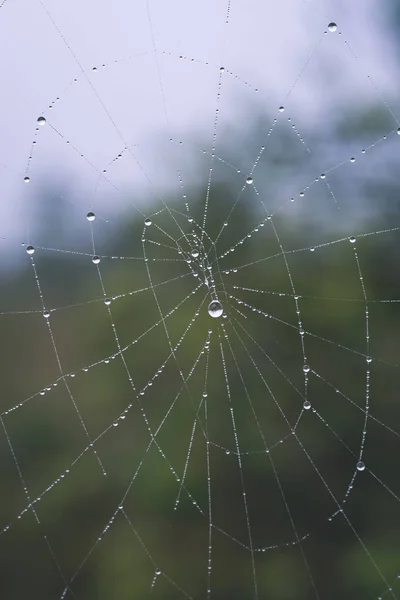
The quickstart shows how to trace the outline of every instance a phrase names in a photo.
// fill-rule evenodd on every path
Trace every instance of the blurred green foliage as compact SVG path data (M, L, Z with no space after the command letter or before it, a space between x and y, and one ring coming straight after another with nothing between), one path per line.
M193 279L185 262L176 261L179 225L186 231L188 222L175 198L170 198L146 233L147 267L142 255L143 221L126 221L114 237L100 263L103 284L112 297L109 315L97 272L88 255L73 255L36 250L34 258L47 307L52 308L49 333L30 264L2 281L1 356L2 412L22 403L4 417L0 456L2 481L1 524L13 523L1 539L2 597L11 600L23 598L59 598L64 583L46 543L50 543L66 582L73 579L66 597L104 600L153 597L167 600L185 596L171 581L175 581L192 598L206 598L209 524L207 437L209 456L212 511L212 596L220 600L249 599L255 596L250 545L254 546L254 564L259 597L277 600L314 598L313 581L321 599L374 598L387 589L370 556L390 585L400 567L398 473L400 407L398 400L398 305L381 301L400 298L397 232L360 237L352 245L340 230L289 216L290 207L278 213L218 265L211 243L209 247L218 292L228 319L212 320L206 312L211 295ZM231 183L222 180L211 187L207 233L214 240L236 200L236 206L218 242L218 255L237 243L261 221L245 193L239 201ZM298 296L307 358L312 370L307 383L312 410L304 411L292 435L305 398L302 344L288 267ZM395 209L359 226L365 232L392 226ZM364 426L367 432L364 459L368 469L356 475L353 489L346 495L356 467ZM194 222L201 224L206 190L191 191ZM367 364L365 305L357 258L368 298L371 364ZM28 503L20 480L22 476L31 500L41 498L19 519L15 519ZM200 354L211 328L210 353ZM280 167L275 161L274 186L279 187ZM247 523L242 484L245 488L251 540ZM366 402L373 416L365 423ZM151 590L156 568L162 570ZM148 265L154 287L149 288ZM158 434L154 443L148 429ZM178 478L186 477L182 491ZM124 419L116 420L129 407ZM222 273L237 267L237 273Z

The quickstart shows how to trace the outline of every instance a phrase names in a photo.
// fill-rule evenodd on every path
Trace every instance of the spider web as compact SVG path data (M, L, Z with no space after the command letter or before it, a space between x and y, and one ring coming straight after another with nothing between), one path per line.
M399 424L399 271L397 253L400 228L397 173L400 136L393 42L376 24L377 3L357 8L293 0L268 9L260 2L155 2L77 5L38 0L33 3L1 2L2 56L4 77L2 183L2 248L1 553L5 597L82 598L400 598L400 551ZM371 53L371 34L383 42Z

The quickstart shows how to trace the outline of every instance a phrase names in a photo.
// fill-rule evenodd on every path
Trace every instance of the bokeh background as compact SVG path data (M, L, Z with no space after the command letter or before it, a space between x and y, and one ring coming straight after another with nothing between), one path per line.
M171 598L263 599L396 598L400 596L399 365L399 142L399 15L396 2L320 3L285 0L272 8L261 2L184 2L102 3L8 2L0 9L2 85L0 323L1 332L0 535L1 584L4 598ZM226 318L212 319L207 312L211 292L192 275L178 248L188 253L194 232L204 242ZM310 372L305 378L302 339ZM210 506L212 515L212 550L209 554ZM327 32L328 22L337 22L337 32ZM357 472L361 449L365 469ZM46 126L36 125L43 114Z

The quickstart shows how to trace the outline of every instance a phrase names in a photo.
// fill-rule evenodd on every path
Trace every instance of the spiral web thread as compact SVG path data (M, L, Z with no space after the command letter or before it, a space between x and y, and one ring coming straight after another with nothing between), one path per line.
M282 102L249 166L237 165L218 153L223 95L227 79L246 89L246 93L259 94L257 87L238 76L223 60L235 2L226 2L222 26L222 54L220 64L212 64L199 57L180 55L160 47L153 25L154 6L146 1L147 24L151 35L148 49L131 57L114 59L90 70L81 63L73 45L44 2L37 3L74 60L78 76L49 103L50 107L38 117L24 179L31 189L39 165L34 158L49 131L85 168L96 173L95 191L81 218L87 220L88 251L48 246L35 239L23 242L41 308L1 312L1 319L42 318L60 374L24 399L6 398L1 416L2 429L25 499L25 506L1 528L1 543L6 546L20 520L32 514L60 578L60 598L76 597L75 584L99 547L121 519L154 573L148 582L148 593L173 587L177 597L213 597L214 548L217 535L233 547L239 546L249 567L249 588L254 598L264 597L259 583L264 562L277 550L293 547L315 598L321 598L313 567L308 557L307 543L314 533L299 531L273 454L286 444L293 444L314 472L321 490L330 501L325 520L334 526L339 517L369 565L383 597L400 598L400 589L396 586L399 555L391 571L381 567L367 541L361 537L348 508L361 477L372 477L385 495L400 504L396 486L387 484L364 458L371 423L399 443L398 423L385 421L374 414L373 370L390 364L372 353L371 309L390 303L397 307L397 298L370 299L363 266L364 243L398 235L399 225L347 235L303 247L289 247L280 232L280 219L288 215L295 204L298 209L316 189L323 189L337 213L343 209L334 182L353 162L373 160L374 152L385 145L400 144L400 121L371 76L364 75L394 125L369 145L316 173L294 196L282 197L272 210L268 204L264 179L257 180L258 168L283 120L289 123L292 143L300 145L305 156L314 159L311 145L287 112L286 105L316 55L337 36L346 50L353 69L363 69L339 25L327 24ZM54 546L40 503L64 486L84 458L91 455L100 476L110 478L110 468L103 460L100 448L121 429L130 427L130 417L136 408L149 438L139 459L132 463L131 476L96 537L87 545L73 572L66 572ZM107 77L108 70L123 63L128 77L131 63L144 57L153 58L170 146L178 162L183 148L192 147L202 162L205 192L200 214L192 204L183 168L174 173L181 189L179 201L170 205L142 163L140 146L132 144L132 132L121 127L97 88L96 77ZM154 450L176 485L176 500L170 508L172 522L184 503L191 504L207 531L203 588L192 590L164 567L128 503ZM18 424L18 414L44 397L49 398L62 386L76 417L76 427L84 437L73 459L38 493L31 492L7 421ZM168 61L213 71L216 81L212 138L205 150L176 137L169 114L163 67ZM96 207L96 195L101 184L124 198L113 166L125 159L140 172L152 194L151 211L130 203L129 212L143 223L141 255L121 256L102 254L99 242L102 209ZM53 120L53 112L63 113L63 100L74 86L89 86L93 99L118 138L121 149L106 166L95 164ZM89 309L104 305L102 318L113 338L108 355L67 373L52 322L57 314ZM307 261L321 252L325 255L345 246L360 296L350 298L311 298L299 292L292 259ZM261 545L252 524L252 499L248 497L248 459L263 457L274 479L292 537ZM41 277L41 257L52 256L56 260L71 256L92 266L100 286L101 296L62 306L50 306ZM81 408L80 379L119 362L119 376L126 380L132 400L99 432L93 433ZM354 303L361 307L364 320L363 351L325 337L303 323L302 310L306 300ZM302 422L308 418L326 427L326 435L350 457L353 467L344 490L338 495L301 434ZM314 366L308 355L307 342L311 339L342 354L353 358L363 365L363 401L351 397ZM214 500L220 477L213 477L214 451L236 463L239 493L242 497L243 537L214 520ZM356 451L314 404L310 384L316 381L363 417ZM300 354L295 365L303 380L302 388L266 348L262 334L265 322L290 330L298 338ZM114 314L118 302L129 300L134 313L136 299L144 295L156 310L149 325L127 343ZM186 451L178 466L161 440L163 429L176 418L183 396L192 410L191 428L181 434L187 437ZM212 192L215 173L221 167L235 185L235 198L215 232L209 234L209 224L214 218ZM133 347L141 348L154 333L163 341L164 358L152 364L151 375L143 385L128 355ZM107 283L103 269L130 262L141 267L148 282L121 294ZM261 264L266 266L278 260L287 281L285 291L270 290L262 281L248 286L245 274ZM168 401L157 425L149 419L146 401L150 393L162 395L168 370L175 371L180 385ZM252 416L258 450L242 441L233 380L241 384L240 397ZM255 397L255 390L266 398L280 418L287 433L271 441ZM225 238L243 202L251 202L261 216L250 229L243 230L237 239ZM190 485L191 460L200 439L202 446L206 495L200 500ZM227 408L225 424L231 434L232 446L213 434L210 402L223 402ZM297 399L297 417L286 415L286 405L278 387L269 383L270 367ZM291 302L292 322L270 312L267 299ZM244 249L264 236L274 241L276 253L263 253L259 245L250 261ZM213 379L223 382L224 397L212 398L209 389ZM168 303L168 289L184 290L177 302ZM189 368L182 356L188 346L193 350ZM179 319L181 335L169 324ZM399 369L395 359L389 367ZM209 325L202 327L205 314Z

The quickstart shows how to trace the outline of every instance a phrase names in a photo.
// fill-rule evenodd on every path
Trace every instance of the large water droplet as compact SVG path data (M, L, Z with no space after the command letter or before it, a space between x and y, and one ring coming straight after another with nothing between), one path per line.
M306 364L303 367L303 372L305 373L309 373L310 371L310 366Z
M363 461L359 461L357 464L357 469L358 471L362 471L365 470L365 465Z
M46 124L46 120L45 117L41 116L37 119L37 123L41 126L44 126Z
M86 216L88 221L94 221L95 219L96 218L94 213L92 212L88 212Z
M397 130L397 133L400 137L400 126Z
M280 106L279 108L279 112L284 112L285 108L284 110L284 106Z
M208 312L211 317L216 318L220 317L223 313L223 307L221 303L217 300L211 301L208 307Z
M27 176L24 177L24 182L27 183L29 183L30 182L30 178Z
M27 255L28 254L30 255L34 254L35 250L35 248L31 245L26 248Z
M310 401L306 400L305 402L304 400L303 407L305 410L309 410L311 408L311 404Z
M107 307L108 306L111 304L111 299L107 297L104 299L104 303Z
M330 22L328 26L328 30L331 32L336 32L337 30L337 24L333 22Z
M253 183L253 179L250 175L249 177L247 177L246 182L249 186L250 185Z
M96 255L95 254L92 258L92 263L96 265L100 263L100 257Z
M353 244L356 242L356 237L352 236L350 237L349 238L349 242Z
M196 248L192 250L191 255L193 258L197 258L199 256L199 252Z
M146 218L144 222L145 226L149 226L152 225L152 220L150 218Z

